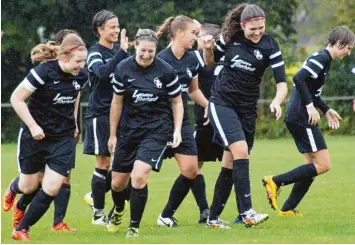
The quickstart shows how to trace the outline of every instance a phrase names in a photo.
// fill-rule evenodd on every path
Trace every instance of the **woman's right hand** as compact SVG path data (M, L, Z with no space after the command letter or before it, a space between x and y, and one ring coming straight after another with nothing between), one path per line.
M309 124L313 126L317 125L319 123L320 119L320 115L317 109L315 108L313 104L310 105L305 108L307 108L307 112L309 116L308 121Z
M126 37L126 29L122 29L120 33L120 48L126 52L127 52L127 50L129 46L128 37Z
M117 137L115 136L110 136L108 143L108 149L111 155L113 156L116 148L117 141Z
M179 146L182 141L181 130L179 129L175 129L174 132L173 137L172 148L175 148Z
M36 140L41 140L45 138L45 135L43 129L37 124L35 124L31 126L30 125L29 129L33 138Z

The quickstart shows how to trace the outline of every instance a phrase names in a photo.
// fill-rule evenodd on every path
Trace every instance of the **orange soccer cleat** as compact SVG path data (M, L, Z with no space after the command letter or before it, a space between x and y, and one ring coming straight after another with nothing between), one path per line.
M15 228L12 233L12 237L14 240L25 241L29 241L31 240L27 231L27 230L24 229L20 231L16 231Z
M12 208L16 197L16 193L12 192L11 189L11 185L14 180L14 178L10 183L4 195L3 200L3 209L6 213L7 212Z
M70 228L67 223L63 222L59 222L59 223L53 226L52 229L53 232L76 232L76 229Z
M13 215L12 219L13 227L16 228L16 227L21 221L24 215L25 211L18 209L16 203L18 202L16 202L13 209Z

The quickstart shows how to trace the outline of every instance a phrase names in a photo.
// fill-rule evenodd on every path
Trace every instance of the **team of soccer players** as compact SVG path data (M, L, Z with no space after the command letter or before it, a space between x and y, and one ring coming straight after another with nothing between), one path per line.
M30 240L28 231L44 214L54 199L56 211L53 231L75 232L63 220L69 200L70 188L68 177L75 161L75 137L78 132L78 110L81 90L87 82L90 87L89 105L86 116L86 129L84 153L96 156L96 164L92 179L92 192L84 198L93 206L92 224L106 225L109 232L117 232L130 199L130 223L125 237L139 237L139 227L148 197L147 179L151 170L159 172L164 158L175 157L181 173L174 182L166 205L157 220L159 226L175 227L179 224L173 216L191 188L200 212L198 223L203 223L210 228L231 228L219 218L234 186L238 213L236 221L248 227L257 225L269 219L267 214L258 213L252 208L249 172L249 155L253 146L261 79L267 66L272 68L276 83L276 95L269 107L278 120L282 117L281 105L287 94L284 61L277 41L265 32L265 13L259 6L252 4L240 4L228 12L222 27L208 23L201 25L191 18L182 15L167 18L156 32L149 29L139 29L134 40L135 54L130 56L127 52L129 45L125 30L120 30L117 15L104 9L93 17L93 31L100 40L88 50L77 33L67 32L57 44L40 44L31 51L32 61L42 62L31 71L11 95L11 103L23 122L18 139L18 163L20 175L11 182L3 198L3 210L8 211L14 206L13 227L12 237L16 240ZM262 179L271 207L276 210L279 190L283 185L295 183L289 197L279 212L279 216L295 216L302 215L295 209L309 189L315 177L330 170L331 166L328 150L318 124L320 117L317 108L325 114L331 129L338 129L341 116L320 99L320 95L325 82L331 61L349 55L355 43L354 33L344 26L339 26L330 33L327 47L311 55L305 62L294 78L294 87L287 109L285 122L306 164L280 175L266 176ZM212 204L208 206L206 195L206 185L201 170L204 161L214 161L222 159L222 167L216 182ZM189 122L188 112L188 97L195 101L195 133ZM114 206L107 218L104 213L105 193L111 189ZM170 45L156 55L158 38L166 33L170 39ZM14 205L17 194L22 194L22 198ZM198 39L198 50L192 49ZM111 156L115 157L110 171ZM116 44L120 33L120 44Z

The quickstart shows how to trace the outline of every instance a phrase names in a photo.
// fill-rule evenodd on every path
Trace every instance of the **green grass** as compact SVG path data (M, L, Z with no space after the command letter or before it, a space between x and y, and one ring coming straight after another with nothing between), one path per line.
M140 237L136 239L125 239L125 233L128 223L129 215L125 215L121 231L116 234L109 234L104 227L91 225L91 211L82 198L90 189L91 177L94 166L94 157L82 155L82 144L77 147L77 157L76 168L72 174L72 191L66 221L79 230L75 234L61 233L61 234L50 232L53 216L53 205L39 222L32 228L30 233L33 243L139 243L290 243L355 243L355 213L354 209L355 197L354 172L355 168L355 137L334 137L326 137L327 144L330 150L333 168L330 172L317 178L305 199L299 206L299 210L303 213L304 217L277 217L275 212L269 207L261 182L261 177L266 174L277 174L291 169L302 163L302 158L298 153L293 141L289 139L265 140L257 140L251 158L250 172L251 174L253 207L259 212L265 212L270 215L270 219L259 226L248 229L240 225L233 225L231 230L211 230L196 224L198 217L198 209L193 197L190 193L175 215L179 222L180 228L159 228L156 224L156 220L167 200L171 186L179 173L177 165L174 160L165 161L162 170L159 174L152 173L149 180L149 198L141 224ZM2 145L1 188L3 194L11 178L17 177L16 145ZM215 181L220 169L220 163L206 163L203 169L206 181L208 199L211 204ZM6 213L2 212L1 243L15 243L11 238L11 218L12 212ZM236 206L234 194L232 194L221 219L232 221L236 215ZM279 207L287 197L291 187L287 186L282 189L279 201ZM106 211L112 206L111 196L106 194Z

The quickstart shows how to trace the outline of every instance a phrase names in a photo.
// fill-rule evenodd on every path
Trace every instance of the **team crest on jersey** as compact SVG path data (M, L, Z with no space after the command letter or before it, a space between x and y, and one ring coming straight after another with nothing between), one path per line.
M190 69L188 68L187 67L186 71L189 77L192 78L192 73Z
M154 80L154 83L158 89L161 89L162 87L162 83L157 76Z
M80 90L81 88L81 86L75 79L72 83L74 87L76 90Z
M254 53L255 57L259 60L262 60L263 58L263 56L260 51L256 49L255 51L254 49Z

